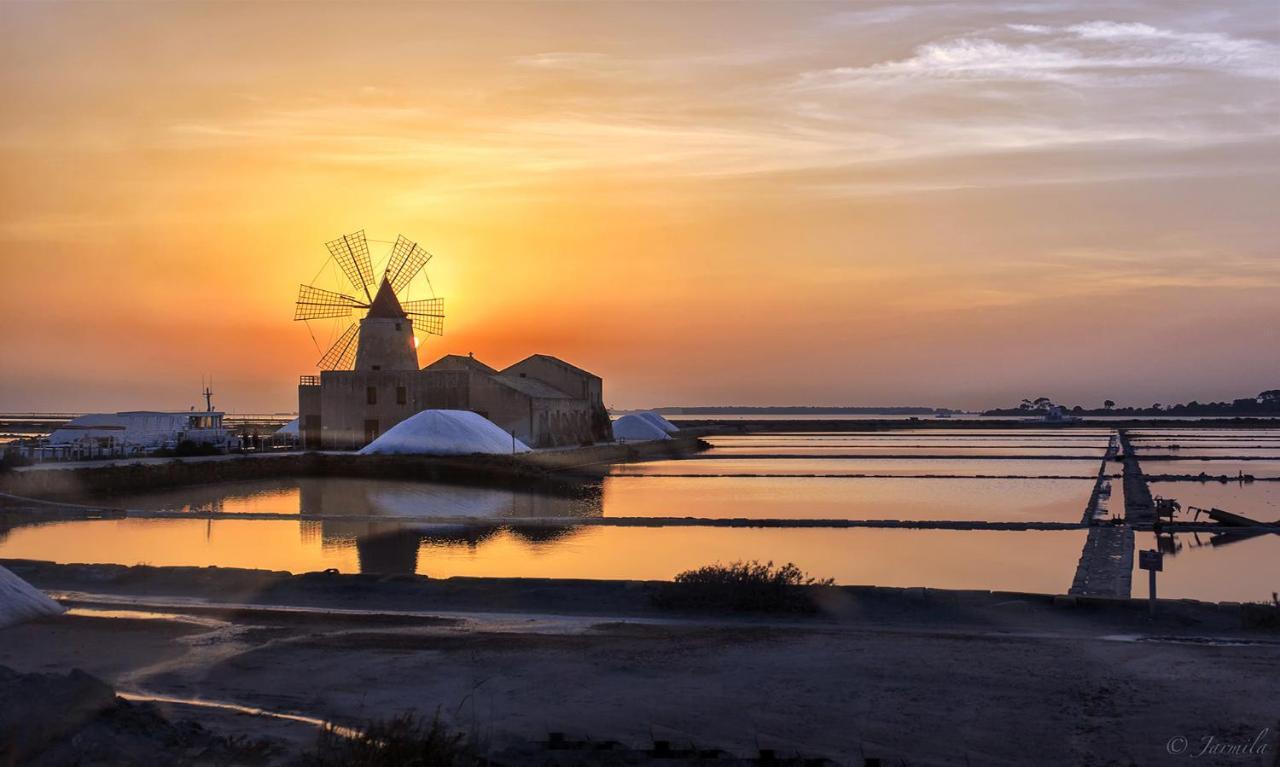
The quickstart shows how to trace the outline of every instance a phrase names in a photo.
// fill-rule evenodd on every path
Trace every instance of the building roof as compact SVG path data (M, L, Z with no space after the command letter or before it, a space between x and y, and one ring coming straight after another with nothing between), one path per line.
M407 316L389 282L384 278L370 306L367 318L405 319Z
M494 368L469 355L467 356L452 354L443 356L422 369L446 370L451 369L469 369L495 376L499 372Z
M507 367L502 371L504 374L522 364L535 359L552 362L583 376L593 378L600 378L592 373L551 355L541 354L533 354L524 359Z
M531 378L522 377L517 374L505 374L492 375L493 380L534 398L545 399L572 399L570 395L542 381Z

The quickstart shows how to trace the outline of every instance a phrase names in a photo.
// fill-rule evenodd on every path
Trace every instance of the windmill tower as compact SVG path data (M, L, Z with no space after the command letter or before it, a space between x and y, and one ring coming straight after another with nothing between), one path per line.
M338 263L357 296L301 284L295 310L295 321L350 317L363 311L363 317L351 323L316 364L322 370L391 371L418 370L415 337L443 334L443 298L409 301L401 301L410 282L428 263L432 255L401 235L394 244L380 280L375 282L365 231L361 231L325 243L331 258Z

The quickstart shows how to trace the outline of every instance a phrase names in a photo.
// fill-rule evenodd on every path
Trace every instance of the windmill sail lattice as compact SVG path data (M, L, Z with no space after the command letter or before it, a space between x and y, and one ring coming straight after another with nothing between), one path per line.
M363 299L339 292L301 284L295 307L295 321L352 317L357 311L368 311L377 305L379 310L388 305L411 322L414 335L443 335L444 306L442 298L408 301L401 301L401 295L431 259L431 254L402 235L397 238L380 281L374 282L372 263L365 232L361 230L327 242L326 247L358 295L363 294ZM351 369L359 347L360 321L355 321L349 326L316 364L323 370ZM391 301L375 299L387 292L393 293Z

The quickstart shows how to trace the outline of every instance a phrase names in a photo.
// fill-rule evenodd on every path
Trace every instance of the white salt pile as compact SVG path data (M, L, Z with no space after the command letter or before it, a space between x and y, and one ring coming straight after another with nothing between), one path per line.
M619 441L634 441L671 439L669 434L653 422L637 414L627 414L613 421L613 431L615 439Z
M300 436L300 418L295 418L285 424L276 431L275 434L289 436Z
M0 565L0 628L15 625L36 618L61 614L65 610L62 606L20 578L4 567Z
M669 434L677 432L679 428L665 418L653 411L645 411L636 414L657 426L665 432Z
M358 454L426 454L430 455L507 454L529 452L529 448L487 419L472 411L446 410L424 410L397 424L361 450Z

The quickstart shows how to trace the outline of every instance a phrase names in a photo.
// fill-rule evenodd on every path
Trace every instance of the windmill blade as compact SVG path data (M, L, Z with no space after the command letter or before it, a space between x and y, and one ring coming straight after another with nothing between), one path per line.
M403 304L403 309L411 321L416 333L420 334L443 335L444 303L444 298L431 299L407 302Z
M345 294L321 289L308 285L301 285L295 307L295 321L350 316L353 309L366 307L367 305L352 297Z
M416 243L409 240L402 235L398 235L384 274L384 279L390 283L394 292L399 293L426 264L433 257Z
M357 323L352 323L329 349L317 363L317 367L323 370L344 370L353 368L358 342L358 327Z
M374 283L370 255L364 230L352 233L326 243L326 247L332 256L338 263L353 286L363 291L371 304L373 295L369 290Z

